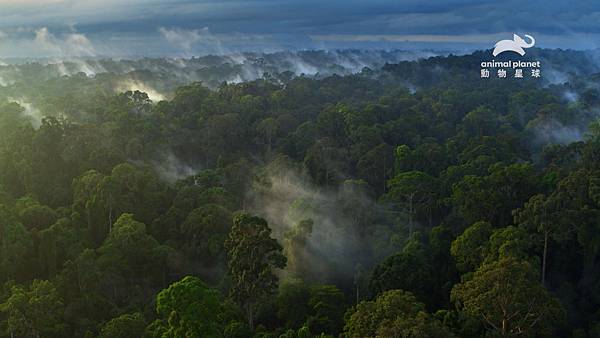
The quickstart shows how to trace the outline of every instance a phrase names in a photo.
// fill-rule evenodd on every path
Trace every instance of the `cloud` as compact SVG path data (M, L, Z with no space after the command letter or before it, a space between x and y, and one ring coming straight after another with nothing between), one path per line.
M188 53L191 52L193 45L194 45L200 42L205 43L210 43L219 44L220 42L214 37L210 34L208 27L205 27L201 29L197 29L189 30L178 28L170 28L160 27L159 30L160 34L170 43L179 47Z
M11 57L15 56L46 57L65 59L87 57L92 57L97 55L96 49L92 42L83 34L76 31L72 27L71 31L62 33L58 35L52 33L48 27L32 28L20 27L9 32L4 31L0 31L0 39L3 43L0 46L0 56L7 56Z
M95 49L89 39L84 35L76 32L65 34L62 38L58 38L49 31L46 26L35 31L34 45L42 51L44 51L50 55L64 57L90 57L96 55Z
M0 6L10 7L14 7L18 6L22 8L24 6L31 6L52 5L59 4L67 2L66 0L0 0Z
M245 46L254 46L253 51L263 51L262 46L269 45L277 45L272 36L268 35L248 34L233 32L222 34L213 34L208 27L197 29L185 29L178 27L165 28L161 26L158 31L162 37L167 43L184 52L184 56L190 56L196 54L216 54L223 55L238 51Z
M587 33L552 35L528 31L522 31L510 32L506 31L492 34L467 34L461 35L431 34L398 35L390 34L335 34L311 35L310 37L313 41L322 42L354 43L361 42L406 43L418 43L441 44L449 45L452 44L470 44L474 48L492 48L495 42L502 39L512 38L513 33L528 34L535 36L537 45L542 48L554 48L593 49L599 45L595 42L600 40L600 34L593 34Z
M504 32L525 32L548 37L548 45L538 38L540 47L589 48L597 45L594 39L599 34L600 2L574 0L567 3L556 0L534 0L526 2L514 0L501 2L490 0L441 0L437 2L375 0L367 2L356 0L333 0L325 2L315 0L295 1L234 0L218 1L157 0L0 0L0 29L10 36L20 27L45 27L61 40L66 40L65 34L70 34L69 24L77 23L79 34L94 42L96 51L101 45L110 52L159 55L177 52L189 55L193 53L204 54L245 50L325 48L351 48L365 46L381 48L405 48L404 44L433 43L433 47L451 44L469 44L469 48L487 47L487 43L479 40ZM89 46L72 53L89 54ZM0 53L7 49L13 53L16 48L0 47ZM71 41L78 46L85 41Z
M63 3L67 1L63 0L0 0L0 6L5 5L37 5L50 4Z
M377 41L400 42L442 42L446 43L450 42L461 43L489 43L511 34L507 32L494 34L455 35L386 35L382 34L366 35L314 35L310 38L317 41L350 41L354 42L359 41Z

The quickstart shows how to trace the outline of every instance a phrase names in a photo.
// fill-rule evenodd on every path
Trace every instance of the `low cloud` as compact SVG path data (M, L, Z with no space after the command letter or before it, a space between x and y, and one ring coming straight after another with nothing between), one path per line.
M0 6L32 6L41 5L58 4L68 2L65 0L0 0Z
M35 46L55 56L68 57L88 57L95 56L96 52L94 47L90 41L85 35L75 32L67 33L61 38L57 37L49 31L46 26L35 31L35 37L34 42Z
M497 40L503 37L512 35L512 33L499 33L497 34L458 35L431 35L427 34L419 35L397 35L375 34L370 35L364 34L355 35L349 34L317 35L312 35L311 38L316 41L336 41L359 42L378 42L382 41L393 42L415 42L460 43L489 43Z
M217 50L222 50L221 44L220 40L210 33L208 27L206 27L199 29L188 30L179 28L170 28L160 27L159 32L167 42L180 48L189 55L192 51L194 46L198 44L207 45L212 48L217 48Z
M133 80L128 80L120 81L115 88L115 92L138 91L143 92L147 94L150 100L154 102L158 102L166 99L166 95L158 91L147 84L141 81Z
M10 97L6 99L10 102L18 103L23 109L22 114L28 117L31 123L34 128L39 128L42 122L43 116L42 112L30 102L27 98L23 97L19 98L14 98Z
M86 35L78 32L73 27L67 32L55 34L47 27L32 28L28 27L20 27L10 31L0 31L0 39L3 43L0 46L0 55L12 57L20 57L24 56L37 57L50 57L63 59L87 57L93 57L98 54L94 45Z
M515 28L536 36L540 47L583 48L593 48L598 42L597 22L600 15L600 3L577 1L569 7L556 0L527 2L510 0L504 2L451 0L432 2L414 1L378 1L372 2L348 1L329 1L317 12L314 1L248 1L130 0L0 0L0 30L10 31L20 26L37 27L48 27L52 30L60 29L65 23L76 22L99 44L115 47L111 40L118 36L134 40L136 53L145 50L158 54L164 51L164 46L155 41L164 40L186 52L197 51L194 47L208 40L208 47L214 43L215 33L224 48L231 51L256 49L255 36L271 36L276 43L266 43L262 47L285 49L322 48L315 41L332 48L351 48L368 44L380 47L404 47L400 42L449 44L468 43L489 44L499 40L493 37L500 32L512 33ZM211 28L211 33L205 28L192 28L199 22ZM248 35L251 41L235 35L236 31ZM160 33L164 39L156 39L158 25Z
M535 137L533 141L535 145L558 144L569 144L583 140L584 130L577 126L571 125L565 125L554 119L550 119L535 126L532 131L533 131Z

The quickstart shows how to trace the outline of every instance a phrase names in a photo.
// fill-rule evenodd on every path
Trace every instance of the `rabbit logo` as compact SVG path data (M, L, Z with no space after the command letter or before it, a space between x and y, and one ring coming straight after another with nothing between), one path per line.
M496 43L492 55L496 56L504 52L511 51L517 53L522 56L527 52L523 49L533 47L535 43L535 39L529 35L524 36L530 40L529 44L528 42L527 42L517 34L513 34L513 40L501 40Z

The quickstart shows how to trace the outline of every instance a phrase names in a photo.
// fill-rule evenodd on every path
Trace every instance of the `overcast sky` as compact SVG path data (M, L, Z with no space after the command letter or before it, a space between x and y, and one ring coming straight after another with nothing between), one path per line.
M600 44L600 1L552 1L496 0L492 1L450 0L425 1L421 0L398 0L394 1L372 0L304 0L300 1L280 0L243 1L229 0L197 1L179 0L0 0L0 57L25 56L35 57L116 56L187 56L248 50L269 51L288 49L366 48L468 49L491 48L497 39L512 38L512 33L534 35L538 47L584 49L597 48Z

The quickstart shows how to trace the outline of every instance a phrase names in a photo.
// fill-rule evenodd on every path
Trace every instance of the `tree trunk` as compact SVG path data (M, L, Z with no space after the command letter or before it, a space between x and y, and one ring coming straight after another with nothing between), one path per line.
M88 228L88 229L92 229L91 222L91 212L89 207L86 207L87 222Z
M254 331L254 322L252 306L249 303L247 306L247 314L248 324L251 331Z
M428 213L428 221L430 229L432 226L433 228L433 213L432 208L429 208Z
M542 272L541 281L542 285L545 285L546 274L547 258L548 245L549 237L549 232L545 230L544 237L544 245L542 263Z
M383 160L383 192L385 195L386 191L386 176L387 168L386 157L384 153Z
M413 230L413 212L414 214L413 207L413 202L414 194L411 194L409 198L409 237L412 236Z
M113 195L109 194L109 234L111 233L112 229L112 215L113 211L112 204L112 196Z

